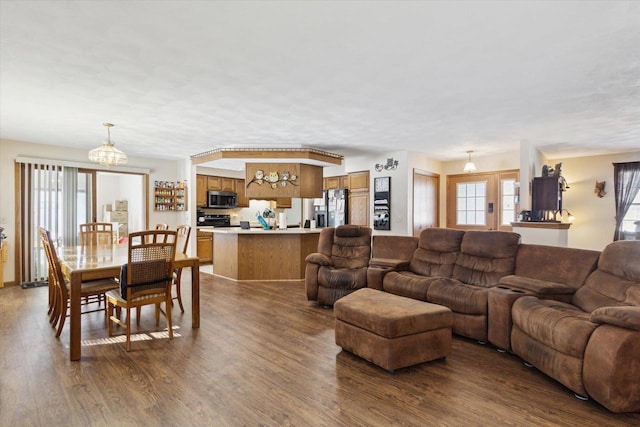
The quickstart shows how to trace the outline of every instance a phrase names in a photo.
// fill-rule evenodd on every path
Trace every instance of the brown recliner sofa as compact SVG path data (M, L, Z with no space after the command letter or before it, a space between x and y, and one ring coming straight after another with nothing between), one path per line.
M511 351L581 396L589 396L613 412L640 412L640 261L640 241L624 241L611 243L602 252L542 245L520 244L518 235L513 233L427 229L420 236L418 247L408 259L376 260L383 268L372 266L385 291L446 306L454 312L454 333L479 340L487 339L501 349ZM456 253L457 233L462 233L459 252L451 269L451 253ZM384 244L391 245L392 236L388 236ZM420 262L425 263L422 269L417 268Z
M311 254L306 257L305 278L305 284L307 299L311 301L316 301L321 305L331 306L340 298L356 290L367 286L367 270L371 254L371 240L372 232L371 228L357 225L340 225L342 226L324 228L320 233L317 252Z
M499 279L514 272L515 258L520 240L520 234L500 231L466 231L438 228L428 228L421 233L418 246L405 271L393 271L386 274L383 280L383 289L388 292L445 306L453 311L453 333L483 341L487 341L487 297L489 288L498 284Z
M516 300L512 306L513 326L511 333L511 344L514 353L546 374L557 380L580 396L590 396L613 412L640 412L640 241L619 241L609 244L600 254L596 270L589 274L584 284L575 291L568 303L534 296L525 296Z

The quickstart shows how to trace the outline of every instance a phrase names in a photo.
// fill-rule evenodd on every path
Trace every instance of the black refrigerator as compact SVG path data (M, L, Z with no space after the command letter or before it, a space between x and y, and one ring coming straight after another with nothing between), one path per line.
M335 227L349 223L348 222L348 189L331 189L325 191L325 204L327 215L327 222L326 226L331 227Z

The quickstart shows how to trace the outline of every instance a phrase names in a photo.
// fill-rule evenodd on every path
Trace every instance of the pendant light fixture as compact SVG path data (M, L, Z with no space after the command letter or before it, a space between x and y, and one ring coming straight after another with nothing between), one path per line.
M464 167L463 171L466 173L476 172L476 167L474 163L471 160L471 154L474 151L470 150L468 151L467 152L468 156L468 160Z
M88 156L90 161L98 163L105 166L116 166L127 163L128 159L127 155L123 152L117 149L111 141L110 138L110 128L114 126L112 123L102 123L107 128L108 138L104 141L103 145L90 151Z

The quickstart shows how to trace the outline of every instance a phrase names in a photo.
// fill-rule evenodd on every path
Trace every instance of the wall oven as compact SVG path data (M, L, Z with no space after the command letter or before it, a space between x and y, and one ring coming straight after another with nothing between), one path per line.
M212 191L208 191L208 203L207 208L218 208L222 209L227 208L237 208L237 193L233 192Z

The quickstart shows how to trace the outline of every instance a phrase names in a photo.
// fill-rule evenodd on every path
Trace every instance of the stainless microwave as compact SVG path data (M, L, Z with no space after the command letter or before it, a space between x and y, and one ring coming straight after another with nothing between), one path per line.
M237 193L233 192L213 191L207 191L207 208L237 208Z

